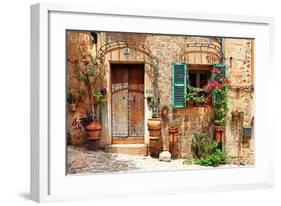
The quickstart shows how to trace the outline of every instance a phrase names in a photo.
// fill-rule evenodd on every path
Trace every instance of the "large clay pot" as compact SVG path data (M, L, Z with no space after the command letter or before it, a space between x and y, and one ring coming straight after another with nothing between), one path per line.
M215 134L214 134L216 142L219 143L222 141L224 130L224 126L214 126L214 130Z
M96 140L100 139L101 129L101 124L98 122L92 122L85 127L87 133L87 137L85 137L89 140Z
M150 118L152 119L148 119L147 125L149 130L154 130L161 129L161 127L162 123L161 118Z
M149 141L149 152L150 156L157 157L159 157L160 152L162 151L162 147L161 142L163 141L161 141L159 136L157 137L150 136Z
M147 123L148 129L150 134L148 134L152 137L157 137L161 135L161 127L162 123L161 118L151 118L150 120L149 118Z

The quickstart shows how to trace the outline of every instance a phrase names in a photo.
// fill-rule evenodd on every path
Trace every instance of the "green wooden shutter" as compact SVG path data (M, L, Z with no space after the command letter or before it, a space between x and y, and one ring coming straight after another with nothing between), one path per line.
M222 75L221 77L224 78L226 78L227 74L227 65L225 64L214 64L213 67L214 68L220 69L219 70ZM215 89L213 92L213 106L216 106L216 102L219 102L221 100L221 96Z
M227 75L227 65L225 64L215 64L214 63L213 68L215 68L219 69L221 73L223 78L225 78Z
M186 102L185 97L186 99L186 64L177 62L172 64L172 104L173 108L183 108L186 106Z

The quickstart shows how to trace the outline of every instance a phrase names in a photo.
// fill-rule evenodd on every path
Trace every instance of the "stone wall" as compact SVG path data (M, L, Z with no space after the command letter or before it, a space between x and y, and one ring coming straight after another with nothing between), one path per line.
M79 118L86 113L91 111L91 106L90 101L86 93L86 89L83 84L75 79L74 68L74 61L78 60L82 60L84 55L90 54L94 56L95 54L95 50L90 39L90 35L89 32L81 32L67 31L67 65L66 69L67 81L66 79L67 88L71 90L75 97L77 106L75 111L71 111L67 105L68 112L67 113L67 132L70 137L70 141L74 144L80 145L85 142L84 134L81 130L73 126L72 124L75 118Z
M109 42L120 41L134 42L137 45L143 45L149 49L152 56L157 58L159 61L160 74L159 79L160 107L165 104L172 108L172 62L180 61L189 64L198 64L211 65L215 63L221 63L222 54L217 51L221 49L221 38L201 37L177 36L142 34L118 33L99 33L97 48L90 43L89 33L69 33L67 45L68 45L68 57L73 60L81 54L76 53L79 48L78 46L81 42L84 46L84 50L94 55L100 47ZM253 40L233 39L226 38L223 43L225 63L228 65L228 73L231 84L229 90L229 103L228 122L226 128L226 151L233 157L232 161L247 164L254 164L254 139L242 141L242 127L253 127L253 118L254 114L253 107ZM210 128L212 121L213 107L198 107L178 109L170 109L168 117L170 121L174 120L180 124L179 132L178 151L180 157L189 159L192 158L191 143L194 134L202 132L210 132ZM129 55L124 55L122 48L114 49L105 55L105 64L110 72L110 62L145 62L150 60L151 56L139 50L132 48ZM107 105L103 113L103 133L101 141L101 146L105 146L111 143L111 121L110 117L111 107L110 105L111 99L110 93L107 97ZM153 88L150 74L149 76L150 66L145 63L145 97L150 96L149 90ZM89 109L89 104L87 98L80 103L78 112L72 113L68 113L68 127L72 118L84 112ZM231 111L237 109L244 112L243 121L235 122L231 121ZM82 86L72 79L70 66L68 63L67 74L70 88L77 90ZM148 135L146 124L147 119L151 117L151 113L145 101L145 143L147 143ZM167 149L168 139L167 129L163 131L163 144ZM110 89L110 75L108 71L106 78L106 85ZM193 44L195 47L186 47ZM196 44L201 45L200 47L196 47Z
M227 38L224 43L225 51L225 62L228 66L229 80L230 78L231 84L228 92L229 98L229 106L228 123L226 129L226 150L229 155L233 157L233 162L237 163L238 162L242 164L254 164L254 135L250 140L243 141L242 135L243 135L242 131L243 127L254 128L254 80L253 65L254 61L253 56L253 40L233 39ZM231 112L236 110L243 112L244 114L240 121L236 122L231 120Z

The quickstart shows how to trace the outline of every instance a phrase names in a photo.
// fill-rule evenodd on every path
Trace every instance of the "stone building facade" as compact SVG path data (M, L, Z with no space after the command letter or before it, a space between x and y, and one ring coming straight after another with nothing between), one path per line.
M215 37L202 37L170 35L120 33L101 32L95 33L85 32L67 31L67 87L75 92L78 97L76 112L67 111L67 126L69 135L80 140L76 144L83 144L84 139L82 131L72 126L73 119L78 118L90 110L90 100L83 95L83 85L73 77L73 61L81 59L86 54L102 56L104 60L104 65L107 71L103 81L98 83L96 87L105 86L108 90L105 101L105 105L101 111L102 133L99 146L109 152L129 152L133 150L135 154L147 154L147 147L150 142L147 121L153 115L147 101L149 97L154 96L157 91L159 95L159 109L164 105L169 105L168 123L173 120L178 123L179 129L177 145L178 158L192 159L191 141L196 133L206 132L212 134L212 129L214 108L211 104L205 107L192 107L172 108L172 93L173 89L172 80L172 62L179 62L187 65L188 72L197 70L202 67L204 71L211 70L214 64L226 64L228 77L230 81L228 92L228 101L229 109L227 115L227 123L225 129L225 140L224 148L231 158L232 163L254 164L254 140L253 131L250 139L243 139L243 128L254 128L254 40L248 39L219 38ZM116 99L113 87L114 81L113 70L124 65L143 65L143 95L140 100L143 110L143 130L142 141L138 138L125 141L121 138L113 138L115 130L114 115L119 114L114 106ZM161 143L165 151L168 147L168 139L167 126L164 122L162 132ZM232 122L231 112L236 110L243 111L243 116L240 122ZM153 64L156 60L159 70L157 81L158 87L156 92L154 87ZM139 101L134 98L127 101Z

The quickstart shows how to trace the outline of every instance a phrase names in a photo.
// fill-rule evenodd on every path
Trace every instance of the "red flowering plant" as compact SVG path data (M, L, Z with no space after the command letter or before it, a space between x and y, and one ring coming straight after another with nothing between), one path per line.
M212 70L212 76L210 82L202 88L208 91L212 91L216 100L214 107L215 105L214 121L215 125L222 126L226 124L226 114L228 109L227 94L227 88L230 82L228 78L227 77L226 78L224 73L220 68L214 67Z
M223 72L222 72L217 68L215 66L212 70L212 77L208 84L203 87L204 90L210 91L214 89L217 90L225 89L230 83L230 80L224 76Z

